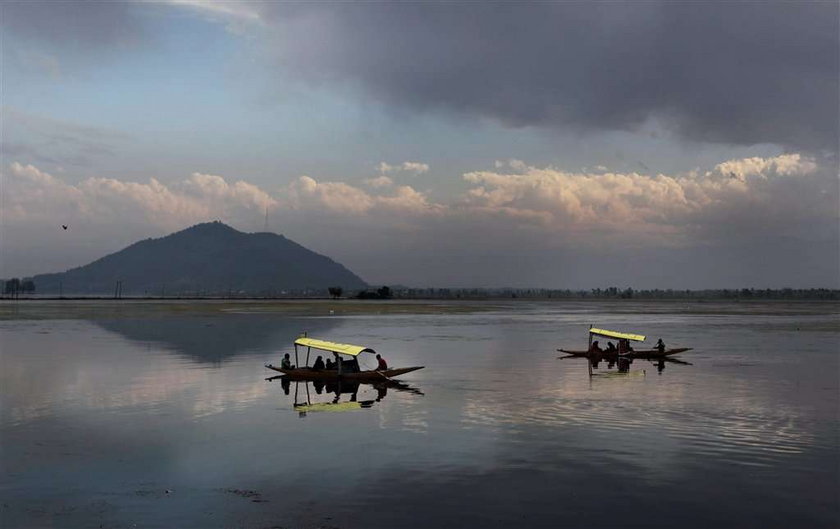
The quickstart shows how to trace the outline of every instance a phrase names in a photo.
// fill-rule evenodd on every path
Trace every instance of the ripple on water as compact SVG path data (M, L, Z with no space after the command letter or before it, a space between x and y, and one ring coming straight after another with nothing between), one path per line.
M777 463L780 457L802 453L815 444L812 425L803 424L804 419L792 409L763 409L688 407L657 407L640 400L631 402L614 402L604 399L545 398L533 400L503 403L489 403L478 400L469 400L464 409L462 420L465 427L503 429L515 433L528 426L581 431L586 435L621 440L622 448L632 454L650 450L652 438L657 445L665 445L690 451L701 458L710 457L744 466L771 466Z

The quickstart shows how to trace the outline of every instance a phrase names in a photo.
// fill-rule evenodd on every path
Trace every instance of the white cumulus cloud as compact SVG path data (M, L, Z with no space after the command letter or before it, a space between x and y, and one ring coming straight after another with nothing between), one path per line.
M464 190L447 201L434 201L428 193L381 175L358 184L303 175L272 193L248 182L197 172L180 181L165 183L152 177L145 181L124 181L114 178L90 177L74 185L31 165L13 163L3 173L2 233L3 237L2 268L31 269L33 258L48 271L83 263L141 238L160 235L200 222L219 219L247 231L262 228L264 213L268 209L272 226L313 249L332 255L367 277L417 263L415 273L422 273L426 266L437 266L439 276L467 262L488 263L479 255L536 255L573 248L583 256L620 248L645 255L647 250L669 252L677 248L708 261L709 247L765 248L745 251L739 259L770 250L769 241L799 241L795 251L809 251L812 245L838 244L840 183L835 172L800 154L787 154L775 157L728 160L707 169L675 174L566 171L553 167L536 167L519 160L501 162L492 170L463 173ZM798 261L775 261L779 278ZM73 229L63 234L60 224L70 224ZM437 265L431 255L448 259ZM831 263L821 268L823 276Z

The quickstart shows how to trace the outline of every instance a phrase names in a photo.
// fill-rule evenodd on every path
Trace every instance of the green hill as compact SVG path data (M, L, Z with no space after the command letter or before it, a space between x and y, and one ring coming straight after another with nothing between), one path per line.
M173 295L210 294L271 295L324 291L331 286L341 286L345 291L366 288L366 283L342 265L325 256L316 253L280 235L269 233L242 233L218 221L200 224L161 238L143 240L89 264L60 273L38 275L33 278L38 294L58 294L60 288L64 295L92 295L113 294L118 281L122 282L122 295Z

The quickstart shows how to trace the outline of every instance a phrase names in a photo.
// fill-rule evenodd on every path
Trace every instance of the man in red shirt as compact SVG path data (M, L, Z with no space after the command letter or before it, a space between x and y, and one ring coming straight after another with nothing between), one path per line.
M376 369L378 371L383 371L388 369L388 366L386 361L382 358L380 354L376 354L377 362L378 360L378 365Z

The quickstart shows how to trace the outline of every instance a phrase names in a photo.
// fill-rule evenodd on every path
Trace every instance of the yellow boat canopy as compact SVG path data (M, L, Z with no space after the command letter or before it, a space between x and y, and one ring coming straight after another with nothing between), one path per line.
M306 347L310 347L315 349L347 355L356 356L363 352L374 353L376 352L369 348L362 346L332 342L305 337L297 338L294 344Z
M618 332L602 329L594 328L590 328L589 333L595 335L619 339L624 339L628 340L641 342L645 340L645 336L636 334Z

